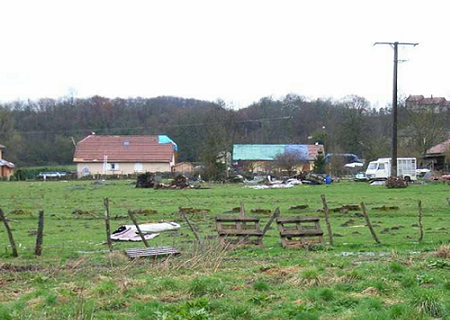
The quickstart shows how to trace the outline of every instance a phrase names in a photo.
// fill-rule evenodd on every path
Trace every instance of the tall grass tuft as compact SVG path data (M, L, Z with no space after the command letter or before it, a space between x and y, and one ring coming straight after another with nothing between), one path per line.
M411 305L415 307L421 313L433 317L440 317L444 316L445 312L444 311L445 309L439 294L429 289L424 289L420 288L422 289L417 289L413 291L409 301Z

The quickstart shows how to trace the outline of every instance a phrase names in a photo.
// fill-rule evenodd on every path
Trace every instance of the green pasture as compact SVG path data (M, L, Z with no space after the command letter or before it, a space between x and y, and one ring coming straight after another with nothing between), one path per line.
M450 186L444 184L412 185L406 189L389 190L382 186L373 186L363 183L343 182L325 186L299 186L289 189L253 190L240 185L205 185L205 190L168 190L136 189L131 180L75 181L0 182L0 206L9 218L19 252L19 258L13 258L5 229L0 225L0 319L411 319L450 318L450 251L449 247L450 207L445 199L450 196ZM376 245L359 211L330 213L335 246L319 246L310 251L282 249L275 223L264 239L264 249L245 247L223 252L216 242L214 216L229 212L243 201L248 215L252 209L281 209L281 216L318 215L327 238L320 194L325 194L330 208L364 202L381 243ZM182 227L180 231L161 235L151 241L151 245L171 245L183 252L181 256L164 260L143 260L129 261L122 253L124 248L141 247L142 243L115 243L112 255L106 250L103 201L106 197L110 199L112 229L131 223L127 216L128 210L157 210L156 214L136 216L140 222L177 221ZM188 216L205 240L203 249L197 246L189 229L177 212L180 206L206 210ZM45 211L43 256L33 256L39 210ZM422 201L423 210L424 240L418 244L418 200ZM289 210L295 205L309 205L305 210ZM385 211L373 208L397 206L398 210ZM262 226L268 221L270 215L263 215ZM85 211L85 215L72 214L77 210Z

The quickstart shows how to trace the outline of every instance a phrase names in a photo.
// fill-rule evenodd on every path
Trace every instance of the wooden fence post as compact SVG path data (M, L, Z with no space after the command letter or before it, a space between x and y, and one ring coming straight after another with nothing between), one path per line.
M13 257L18 257L18 254L15 242L14 241L11 229L10 228L5 215L4 214L3 210L0 207L0 217L4 224L7 231L8 236L12 249L12 253Z
M329 239L330 245L333 246L334 244L332 231L330 222L329 217L329 211L326 200L325 195L321 195L322 203L323 201L323 206L325 217L326 224L327 226L327 231Z
M44 211L39 211L39 215L38 226L36 242L35 253L36 254L34 255L41 256L42 252L43 237L44 223Z
M240 214L241 216L245 216L246 215L245 210L244 203L242 202L240 202Z
M140 236L146 247L149 247L149 245L145 237L141 231L139 226L131 210L129 210L128 213L130 217L137 229L138 233Z
M114 251L113 250L112 242L111 238L110 219L110 215L109 200L108 198L104 198L105 213L104 218L105 219L106 235L107 244L110 252Z
M274 212L274 214L273 214L264 228L262 233L262 237L264 237L266 233L269 229L274 220L280 215L280 211L279 207L277 207Z
M190 229L193 233L197 241L200 246L203 246L202 242L198 234L195 229L191 223L188 219L184 211L180 206L179 208L179 212L180 214L188 225Z
M377 236L369 219L364 202L361 203L361 208L368 227L375 241L376 241L379 245L380 241Z
M419 237L418 242L421 242L423 239L423 232L422 215L422 204L420 199L418 202L418 208L419 214L418 218L419 226Z

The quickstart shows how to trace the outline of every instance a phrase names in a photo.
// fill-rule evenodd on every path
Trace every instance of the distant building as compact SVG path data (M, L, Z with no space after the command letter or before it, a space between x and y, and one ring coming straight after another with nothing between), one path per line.
M171 172L171 168L175 163L176 153L178 148L176 143L166 135L150 136L146 135L138 136L116 135L112 136L90 135L77 143L73 161L77 164L77 171L78 177L90 175L122 175L146 172Z
M0 178L5 178L9 179L13 174L14 172L15 166L12 162L6 161L8 160L3 159L3 155L5 148L5 146L0 144Z
M441 112L447 110L450 106L450 101L446 100L446 98L442 97L433 97L432 94L429 98L422 95L410 95L406 100L406 106L412 109L421 110L434 109L435 112Z
M194 170L194 164L193 164L189 162L181 162L172 166L172 172L176 173L187 174L191 174Z
M436 170L449 170L450 156L450 139L443 142L430 148L422 159L422 165L425 167Z
M304 171L311 171L314 165L314 161L320 153L324 156L324 150L323 145L305 145L283 144L237 144L233 146L233 151L232 160L235 165L240 168L253 173L262 172L269 172L273 167L273 162L278 155L286 153L295 153L303 161L297 168L297 172Z

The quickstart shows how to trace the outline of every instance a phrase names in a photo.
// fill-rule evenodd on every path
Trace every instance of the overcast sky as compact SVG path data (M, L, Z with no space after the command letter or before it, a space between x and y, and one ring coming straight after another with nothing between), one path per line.
M383 107L392 98L392 72L393 50L387 46L372 46L375 41L420 42L419 46L399 49L399 59L408 60L399 66L399 95L419 94L450 97L450 72L449 1L366 1L362 0L348 1L229 0L225 1L199 0L160 1L66 0L49 1L45 0L0 0L0 100L7 101L67 96L72 89L77 97L100 95L110 97L150 97L169 95L210 100L222 99L238 107L246 106L262 97L271 95L276 98L289 93L295 93L310 98L329 98L340 99L349 93L364 96L376 106Z

